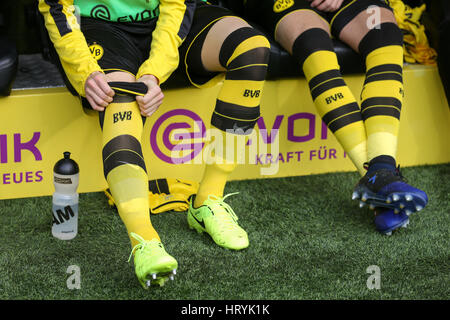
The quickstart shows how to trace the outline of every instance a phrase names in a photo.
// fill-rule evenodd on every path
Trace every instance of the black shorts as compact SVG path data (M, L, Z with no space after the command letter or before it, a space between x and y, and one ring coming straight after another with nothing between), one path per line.
M145 22L123 23L119 23L104 21L97 19L81 17L81 30L85 37L92 54L102 69L107 73L114 71L125 71L136 75L143 62L148 59L150 51L150 46L152 39L152 33L156 26L157 19L153 19Z
M212 79L217 76L221 72L210 72L205 69L201 61L201 50L207 34L214 23L223 18L232 16L237 17L233 12L223 7L204 3L198 3L193 19L190 31L180 48L180 64L177 72L182 72L189 82L197 86L202 86Z
M329 23L331 23L344 7L349 6L350 10L349 15L347 19L336 19L331 26L331 31L333 36L337 37L340 30L342 30L342 24L346 23L358 13L372 5L374 5L391 9L384 0L344 0L340 8L334 12L323 12L311 7L310 5L310 1L302 0L288 0L284 1L264 0L247 0L244 10L244 16L253 22L264 28L267 33L275 37L275 30L278 23L283 17L292 12L299 10L303 10L307 9L315 12Z

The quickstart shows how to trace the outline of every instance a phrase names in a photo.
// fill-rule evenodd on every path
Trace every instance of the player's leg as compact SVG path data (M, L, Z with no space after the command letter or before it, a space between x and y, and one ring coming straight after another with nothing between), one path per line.
M142 153L141 140L144 122L134 95L145 95L146 87L136 83L133 75L125 72L111 72L106 77L116 93L112 101L100 115L100 119L102 127L102 150L104 175L120 216L128 232L133 250L136 275L145 289L153 280L161 285L167 280L168 275L177 268L177 261L165 252L160 239L150 220L148 196L148 178L144 158ZM135 91L135 93L124 93L121 89L125 89L129 92Z
M375 0L360 0L344 6L332 19L332 27L334 34L364 56L366 67L366 77L361 95L361 110L365 125L367 134L368 163L366 175L361 179L356 188L353 197L367 203L373 207L379 206L399 212L403 209L406 214L421 210L427 203L428 199L424 192L407 184L396 167L396 157L400 116L403 98L402 72L403 68L403 35L396 23L394 15L388 6Z
M328 127L333 133L360 173L364 174L364 164L367 160L366 139L366 133L357 101L345 82L342 76L329 31L329 23L314 11L309 9L297 9L293 7L291 12L287 12L278 22L275 29L275 38L298 62L302 68L309 85L311 95L318 112ZM296 0L297 7L302 8L304 1Z
M260 32L251 27L241 18L234 17L232 13L222 8L211 6L199 7L193 25L195 30L196 22L205 25L192 43L186 55L186 60L189 65L188 71L191 81L196 74L212 74L225 73L225 78L217 98L211 122L217 141L211 141L210 146L215 145L220 147L207 152L206 166L195 198L191 199L191 203L188 213L188 222L190 226L200 232L207 231L218 245L235 250L246 248L249 244L247 233L237 224L237 217L232 208L224 201L227 196L222 195L229 176L237 166L237 157L230 158L223 153L231 147L225 142L234 140L240 135L250 133L260 115L259 106L269 58L269 42ZM205 23L207 18L211 23Z
M104 52L97 61L106 74L107 81L115 92L113 100L99 116L102 133L102 151L104 175L120 216L127 230L133 250L136 276L145 289L149 283L154 280L161 285L166 281L171 271L177 268L177 261L165 252L158 234L153 227L150 220L148 197L148 177L142 151L141 143L143 127L143 120L135 96L145 94L147 87L141 83L136 83L135 74L140 64L140 53L127 34L108 23L86 19L80 24L88 44L94 44Z

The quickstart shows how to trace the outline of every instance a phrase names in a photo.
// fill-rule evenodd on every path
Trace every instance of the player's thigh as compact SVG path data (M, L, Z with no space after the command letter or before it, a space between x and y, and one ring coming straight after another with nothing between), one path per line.
M220 80L220 74L226 69L220 64L219 57L219 52L226 37L235 30L248 25L243 19L238 17L231 11L223 7L204 3L199 3L196 8L189 33L180 48L180 64L179 68L186 76L190 83L198 87L201 87Z
M280 19L275 30L275 38L278 43L286 50L292 55L292 47L296 39L304 32L308 30L313 28L317 28L325 30L329 34L330 34L328 22L321 16L316 12L312 10L297 10L289 13Z
M211 28L208 32L203 43L201 53L201 60L203 65L207 71L225 71L225 68L221 65L219 57L224 42L230 34L239 29L250 26L246 21L241 18L234 16L229 16L221 19L214 23Z
M358 47L361 41L368 32L374 28L378 28L380 24L388 22L392 23L396 23L396 20L391 8L389 6L378 0L360 0L351 2L346 6L346 0L340 10L336 13L332 19L332 27L334 35L349 46L356 51L358 51Z
M97 19L83 18L81 25L81 29L85 37L91 52L93 58L97 60L99 66L103 69L106 74L120 72L135 75L144 60L144 54L136 45L133 38L133 34L123 29L111 22L101 21ZM122 74L121 78L126 77Z
M262 27L268 34L272 35L277 42L286 50L291 53L294 41L305 31L311 28L321 28L329 33L329 25L327 19L327 14L319 11L311 7L311 2L307 0L273 1L274 0L247 0L245 6L245 17Z

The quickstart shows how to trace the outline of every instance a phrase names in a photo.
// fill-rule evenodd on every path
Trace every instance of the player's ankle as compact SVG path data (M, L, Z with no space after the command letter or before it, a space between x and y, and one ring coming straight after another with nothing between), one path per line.
M394 171L396 170L396 161L392 156L386 155L381 155L372 159L369 163L367 171L369 173L375 171L377 171L383 169Z

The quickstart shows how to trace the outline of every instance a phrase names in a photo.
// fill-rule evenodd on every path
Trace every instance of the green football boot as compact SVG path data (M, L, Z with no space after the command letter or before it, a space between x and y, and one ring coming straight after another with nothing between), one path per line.
M224 201L227 197L237 193L235 193L224 196L223 198L212 195L209 196L199 208L193 208L194 196L191 197L187 218L188 224L190 228L195 230L200 233L207 232L218 245L228 249L240 250L248 247L249 243L248 236L245 230L240 227L237 222L238 218L231 207L226 203Z
M149 241L144 239L136 233L129 234L134 238L139 241L139 244L135 245L128 260L131 261L131 257L134 253L134 263L136 276L144 289L148 289L153 284L158 284L162 287L169 279L173 281L178 264L174 258L166 252L161 242L155 239Z

